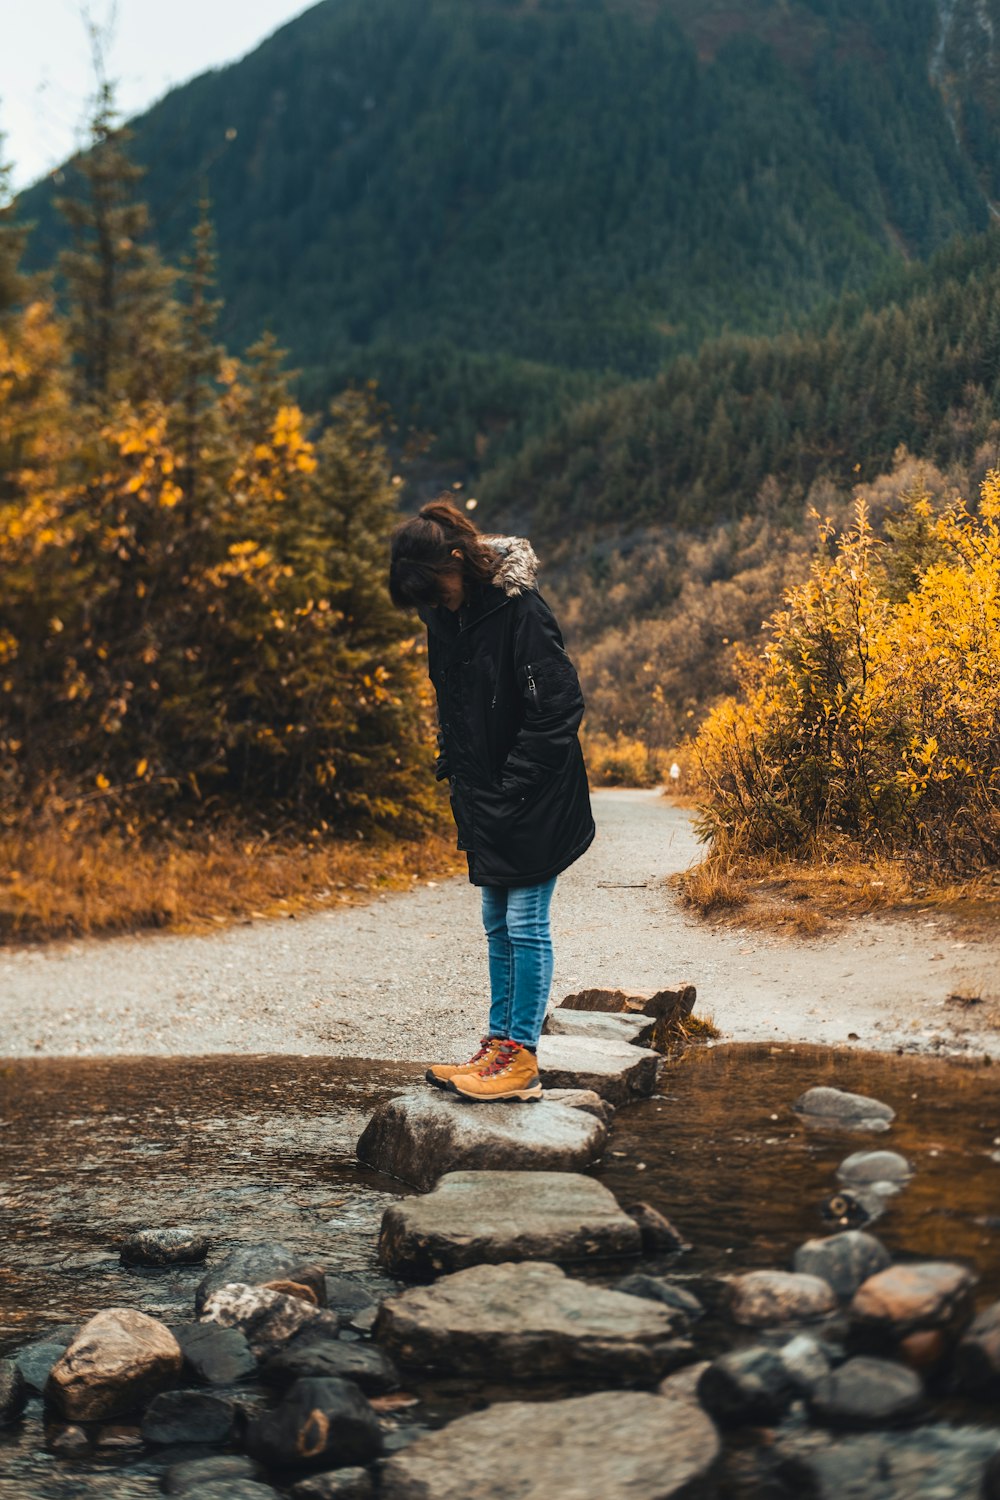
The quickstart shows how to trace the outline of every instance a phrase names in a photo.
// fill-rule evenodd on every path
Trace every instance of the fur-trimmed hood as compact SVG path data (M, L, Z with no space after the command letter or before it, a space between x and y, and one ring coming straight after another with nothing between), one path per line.
M524 537L500 535L486 535L481 539L502 559L492 581L509 597L515 597L536 586L539 562L531 543Z

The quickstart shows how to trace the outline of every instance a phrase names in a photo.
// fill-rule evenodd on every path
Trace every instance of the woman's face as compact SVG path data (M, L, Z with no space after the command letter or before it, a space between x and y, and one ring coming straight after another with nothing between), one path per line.
M454 612L459 609L464 600L464 582L462 566L462 553L456 550L451 554L457 560L455 570L450 572L439 575L440 605Z

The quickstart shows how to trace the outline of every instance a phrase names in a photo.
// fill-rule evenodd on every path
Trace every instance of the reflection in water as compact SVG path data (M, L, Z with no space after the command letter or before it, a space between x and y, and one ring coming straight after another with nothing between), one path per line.
M0 1353L9 1352L59 1323L77 1324L102 1306L132 1305L174 1321L189 1318L200 1268L129 1272L119 1266L114 1242L134 1227L184 1223L208 1230L221 1253L235 1243L272 1239L385 1290L375 1259L375 1238L384 1205L405 1189L356 1165L352 1148L374 1106L421 1077L419 1068L282 1057L33 1061L0 1064L0 1200L5 1228L0 1284ZM664 1073L661 1096L620 1111L600 1177L624 1203L644 1198L675 1221L695 1247L672 1268L695 1277L757 1265L786 1266L797 1243L826 1231L818 1207L835 1186L836 1164L852 1150L891 1146L911 1159L917 1174L878 1223L877 1232L894 1252L973 1261L981 1274L983 1299L1000 1295L1000 1072L978 1066L810 1048L730 1046L694 1051ZM162 1456L124 1467L121 1458L70 1464L42 1453L41 1412L35 1401L23 1426L0 1436L0 1497L134 1497L155 1495ZM872 1094L893 1105L898 1117L887 1135L869 1136L810 1131L789 1112L798 1093L821 1082Z

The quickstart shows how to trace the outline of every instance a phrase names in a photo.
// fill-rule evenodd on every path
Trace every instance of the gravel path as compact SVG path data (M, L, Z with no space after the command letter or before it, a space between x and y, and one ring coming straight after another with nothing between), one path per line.
M462 877L305 918L253 922L208 935L92 939L0 952L0 1054L8 1057L137 1054L280 1053L418 1060L466 1055L485 1020L486 966L476 890ZM663 881L699 857L688 814L651 792L604 791L594 795L599 834L590 852L559 881L552 914L556 949L555 999L576 988L600 985L652 988L691 980L699 990L699 1007L732 1039L845 1043L854 1033L861 1047L986 1052L1000 1056L1000 1037L981 1020L987 1006L966 1009L945 1003L950 993L999 996L1000 936L960 934L939 918L857 920L831 938L788 939L732 928L713 929L682 911Z

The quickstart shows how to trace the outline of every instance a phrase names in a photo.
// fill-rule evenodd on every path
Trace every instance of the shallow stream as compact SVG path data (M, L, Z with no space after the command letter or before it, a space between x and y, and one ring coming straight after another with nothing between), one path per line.
M115 1239L137 1227L187 1223L209 1231L217 1245L210 1262L235 1243L277 1239L334 1270L353 1273L378 1292L389 1289L376 1264L375 1243L382 1208L405 1188L356 1164L353 1147L374 1106L421 1076L419 1069L392 1064L279 1057L0 1062L0 1355L10 1353L59 1324L78 1324L103 1306L132 1305L171 1321L189 1320L200 1267L156 1272L126 1271L118 1262ZM1000 1067L814 1048L729 1045L692 1051L664 1073L661 1096L620 1110L599 1176L625 1204L643 1198L671 1218L693 1245L668 1268L693 1279L756 1266L786 1266L801 1240L827 1231L820 1205L836 1188L835 1167L852 1150L889 1147L908 1156L916 1172L875 1230L894 1253L972 1262L980 1273L982 1301L1000 1297ZM41 1403L33 1402L23 1423L0 1434L0 1496L28 1500L91 1495L123 1500L155 1494L164 1458L110 1453L104 1459L73 1462L44 1453ZM890 1133L873 1136L808 1130L790 1111L791 1101L812 1084L834 1084L883 1099L898 1111ZM448 1399L415 1414L424 1420L455 1413Z

